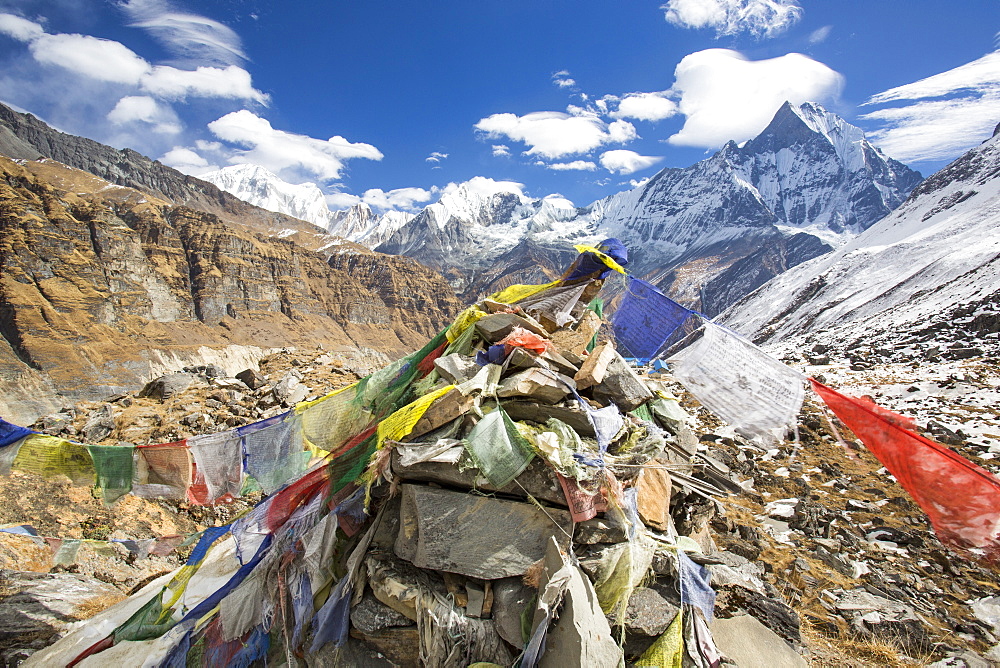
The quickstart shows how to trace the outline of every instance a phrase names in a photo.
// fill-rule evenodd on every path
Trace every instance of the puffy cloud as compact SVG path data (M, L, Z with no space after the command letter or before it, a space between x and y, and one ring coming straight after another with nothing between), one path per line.
M597 166L594 162L581 160L577 160L566 163L547 163L540 161L536 162L536 165L545 167L551 170L558 171L592 171L596 170Z
M182 147L175 147L159 158L160 162L189 175L197 176L211 171L215 171L219 169L218 165L210 164L206 159L190 148Z
M234 65L223 68L201 66L193 70L183 70L168 66L155 66L149 73L142 77L141 84L142 88L159 97L182 100L190 96L248 100L266 104L269 99L266 95L252 86L251 75L245 70Z
M619 101L617 110L608 114L614 118L630 118L647 121L658 121L676 115L678 111L678 105L672 100L667 98L665 92L657 92L653 93L634 93L627 95ZM604 103L606 108L607 101L602 99Z
M500 144L502 145L492 145L492 152L494 157L501 157L510 156L510 151L508 146Z
M449 154L435 151L430 154L425 160L426 162L439 163L443 160L448 158L448 155Z
M746 32L758 37L763 36L772 37L784 31L800 19L803 11L796 0L671 0L660 7L665 11L665 17L668 22L684 28L711 28L715 30L718 37Z
M660 162L665 158L654 156L644 156L630 150L619 149L605 152L600 156L600 162L603 167L611 172L626 175L650 167Z
M18 16L5 13L0 13L0 34L4 34L8 36L23 42L30 42L42 36L44 31L41 25Z
M620 143L626 143L639 137L634 126L629 122L622 120L617 120L608 125L608 137L611 142Z
M160 105L155 99L147 96L125 96L119 100L117 104L107 116L108 120L116 124L126 124L136 122L143 122L151 125L154 132L169 134L175 134L181 131L182 127L173 111Z
M43 34L31 40L29 48L34 58L40 63L58 66L97 80L125 84L138 84L142 77L150 71L149 63L119 42L78 34Z
M339 135L323 140L274 129L269 122L247 110L241 110L226 115L208 124L208 128L220 140L247 148L238 152L229 161L234 164L243 163L258 164L276 173L286 169L298 171L322 180L329 180L338 178L347 160L358 158L381 160L383 155L375 146L362 143L352 143Z
M801 54L793 53L766 60L752 61L738 52L724 49L710 49L689 54L675 68L675 84L671 91L680 96L679 109L686 117L685 124L679 132L669 138L670 144L713 148L732 140L739 142L757 135L765 127L781 104L787 101L798 104L808 101L823 102L836 98L843 85L843 76L821 63Z
M491 138L506 137L512 140L522 142L528 146L527 154L552 159L557 159L564 156L588 152L606 143L628 141L636 136L634 127L624 121L616 121L609 126L595 114L587 113L572 114L559 112L533 112L523 116L507 113L495 114L480 120L474 127Z
M118 5L131 19L131 26L147 30L171 52L176 56L198 62L211 62L221 64L234 64L246 58L241 45L241 40L233 30L223 24L203 16L186 13L178 10L165 0L126 0Z
M429 201L433 196L433 192L417 187L408 187L391 190L387 192L380 189L370 189L365 192L360 199L374 209L384 210L412 210L418 208L416 204Z
M868 134L871 140L896 159L907 161L937 160L953 158L990 135L1000 115L1000 52L993 52L972 62L912 83L886 90L871 97L864 105L902 102L906 104L874 111L860 116L864 120L880 122L883 126Z
M552 79L554 84L562 88L571 88L576 86L576 81L570 77L570 73L564 70L564 71L557 72L552 75Z

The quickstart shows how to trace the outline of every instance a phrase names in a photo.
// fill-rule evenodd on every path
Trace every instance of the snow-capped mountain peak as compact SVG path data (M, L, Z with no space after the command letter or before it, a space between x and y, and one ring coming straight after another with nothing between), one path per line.
M225 167L216 171L203 174L199 178L209 182L245 201L268 210L286 214L315 224L324 228L328 226L330 218L330 212L323 193L318 186L312 183L292 184L283 180L262 166L251 164L241 164Z

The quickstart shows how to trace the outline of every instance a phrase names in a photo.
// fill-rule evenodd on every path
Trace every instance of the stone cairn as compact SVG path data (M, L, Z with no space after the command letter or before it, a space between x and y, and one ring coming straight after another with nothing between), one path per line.
M348 642L334 652L347 665L386 660L400 666L468 666L474 664L568 666L669 665L719 665L749 640L779 665L806 665L792 648L799 642L798 617L763 578L763 568L743 557L716 549L706 525L719 506L713 497L739 490L722 464L703 454L679 403L662 381L637 372L600 334L601 317L584 307L586 293L560 286L512 304L485 300L466 312L469 323L419 386L422 394L439 394L405 437L384 444L369 509L374 521L358 567L366 583L355 589ZM715 597L708 568L731 591L725 619L713 619Z

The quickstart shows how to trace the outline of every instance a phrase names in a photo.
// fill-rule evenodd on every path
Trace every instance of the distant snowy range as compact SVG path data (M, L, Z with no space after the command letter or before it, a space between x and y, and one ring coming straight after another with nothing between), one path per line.
M780 273L847 244L899 206L921 181L921 175L889 157L868 142L862 130L815 104L784 104L759 136L741 144L730 142L712 156L689 167L664 169L637 187L580 207L559 196L532 199L500 182L480 177L443 189L440 199L418 212L375 212L364 203L342 211L329 211L321 189L312 184L291 185L256 165L235 165L200 177L250 203L312 222L332 234L382 252L410 256L443 273L462 296L470 299L511 283L552 279L576 253L571 246L617 236L630 248L630 272L654 282L677 300L715 315Z

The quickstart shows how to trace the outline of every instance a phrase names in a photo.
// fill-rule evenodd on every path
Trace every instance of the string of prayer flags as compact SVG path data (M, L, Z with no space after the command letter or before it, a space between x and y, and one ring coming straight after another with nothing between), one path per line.
M676 355L673 376L707 408L727 422L751 434L770 439L774 437L770 430L786 427L795 423L804 398L803 375L717 324L705 321L702 338Z
M674 333L692 316L693 312L676 303L650 283L629 275L627 279L626 291L617 309L610 319L615 341L629 356L644 360L652 359Z
M939 539L951 548L961 551L971 550L986 561L1000 562L1000 480L984 469L967 460L948 448L903 427L906 419L870 402L846 396L810 378L813 388L836 415L866 446L926 513Z

